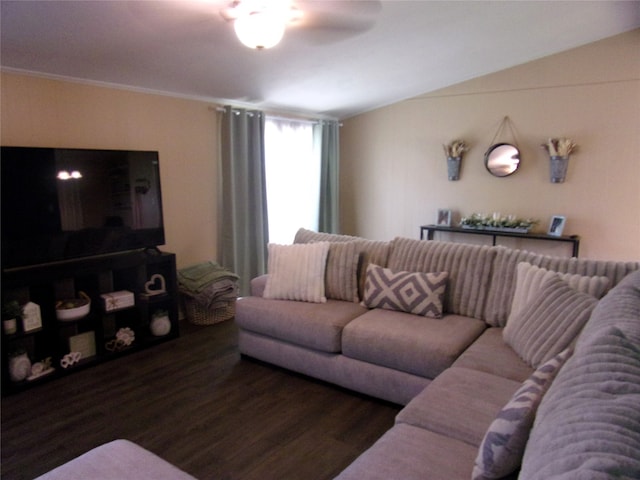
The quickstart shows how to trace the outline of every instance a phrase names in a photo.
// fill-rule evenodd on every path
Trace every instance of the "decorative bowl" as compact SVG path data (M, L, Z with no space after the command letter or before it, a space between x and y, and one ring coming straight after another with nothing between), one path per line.
M73 321L78 320L86 316L90 312L91 299L83 292L79 292L80 298L60 300L56 302L56 316L59 321Z

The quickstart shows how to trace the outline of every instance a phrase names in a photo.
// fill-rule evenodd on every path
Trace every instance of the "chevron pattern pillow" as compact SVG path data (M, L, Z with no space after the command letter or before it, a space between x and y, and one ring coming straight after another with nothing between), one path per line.
M448 276L448 272L433 273L394 271L371 263L367 268L363 302L363 305L369 308L380 308L405 312L435 318L441 318L443 313L443 303Z
M569 347L539 367L522 385L498 414L495 420L491 423L479 448L472 474L472 480L487 480L500 479L516 471L520 465L539 404L562 366L574 352Z

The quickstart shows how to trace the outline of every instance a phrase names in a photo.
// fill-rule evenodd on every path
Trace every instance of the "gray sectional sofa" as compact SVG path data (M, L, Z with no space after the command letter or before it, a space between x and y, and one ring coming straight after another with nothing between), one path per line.
M270 274L252 280L252 295L238 300L236 307L240 353L307 375L404 406L393 427L343 472L338 479L416 479L501 478L550 479L640 478L640 271L639 262L614 262L552 257L514 249L398 238L385 243L354 237L299 230L291 247L299 252L325 249L324 295L312 302L296 300L305 278L295 278L296 293L276 289L276 279L283 275L270 257ZM305 257L295 257L298 267L316 269Z

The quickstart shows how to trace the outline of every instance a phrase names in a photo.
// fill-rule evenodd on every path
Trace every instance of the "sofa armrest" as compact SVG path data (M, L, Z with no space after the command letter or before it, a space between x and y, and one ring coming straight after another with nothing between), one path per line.
M265 289L267 280L268 278L268 274L263 274L251 280L250 285L250 292L252 296L262 297Z

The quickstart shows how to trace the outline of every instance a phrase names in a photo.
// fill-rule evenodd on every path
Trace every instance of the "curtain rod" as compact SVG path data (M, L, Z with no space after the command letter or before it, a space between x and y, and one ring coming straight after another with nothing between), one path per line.
M288 116L270 114L266 112L261 112L267 117L277 120L292 121L296 121L302 123L306 123L317 124L324 121L336 121L331 119L308 119L296 117L286 117ZM215 107L210 107L210 110L214 110L222 113L226 111L225 107L217 106ZM231 107L231 112L238 113L237 109L242 107L233 108L235 107ZM341 121L337 125L342 126ZM247 112L251 115L253 113Z

